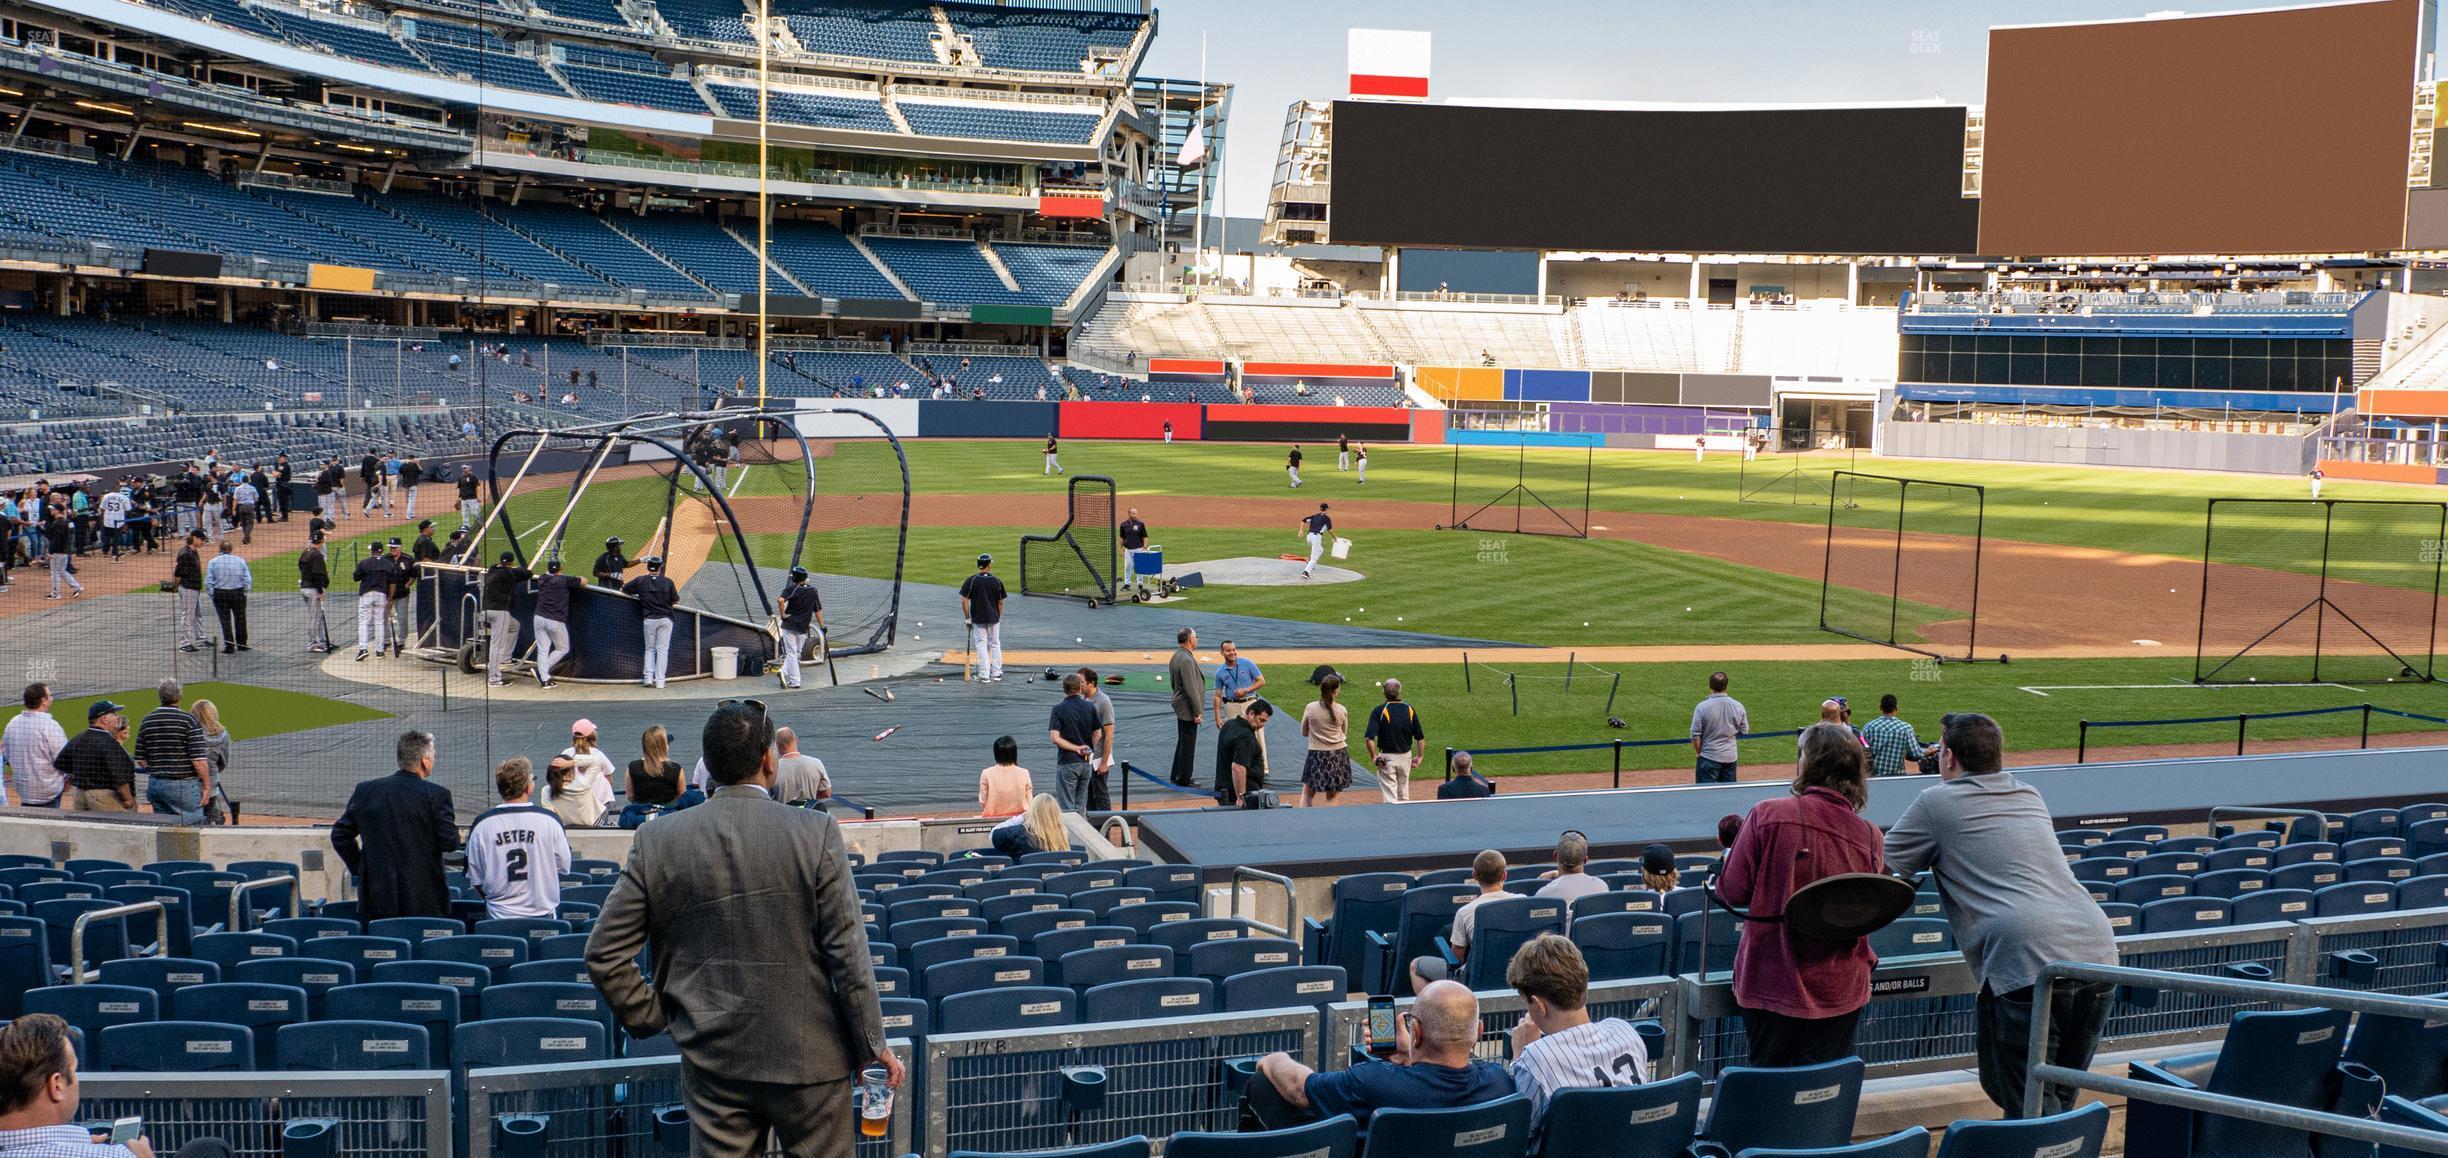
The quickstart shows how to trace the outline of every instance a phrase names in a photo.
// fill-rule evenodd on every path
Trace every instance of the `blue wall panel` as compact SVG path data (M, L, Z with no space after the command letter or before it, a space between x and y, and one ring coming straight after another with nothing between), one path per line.
M1540 432L1447 429L1446 440L1449 444L1548 447L1602 447L1607 445L1607 435L1600 433Z
M2353 406L2353 394L2302 392L2176 390L1904 383L1898 386L1897 397L1904 401L1954 401L2012 405L2088 406L2139 409L2159 407L2211 410L2230 409L2252 411L2326 413Z
M1591 376L1589 372L1578 370L1532 370L1519 371L1520 401L1586 402L1591 400ZM1508 375L1508 385L1513 379Z
M1008 438L1044 437L1056 432L1060 405L1054 402L925 400L919 404L919 433L921 437L985 437Z

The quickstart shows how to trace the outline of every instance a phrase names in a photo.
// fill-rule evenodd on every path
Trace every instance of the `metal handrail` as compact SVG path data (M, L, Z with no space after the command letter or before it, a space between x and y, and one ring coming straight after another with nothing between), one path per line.
M2326 815L2316 810L2296 808L2217 805L2209 809L2205 823L2214 831L2221 818L2248 819L2301 819L2310 821L2315 840L2326 840L2328 820ZM2294 829L2292 825L2280 833L2280 844L2290 843L2294 836Z
M2435 1020L2448 1013L2448 1002L2278 983L2058 961L2043 968L2034 997L2034 1019L2023 1103L2027 1116L2038 1116L2044 1085L2055 1084L2356 1141L2403 1147L2425 1153L2448 1154L2448 1135L2343 1115L2093 1073L2087 1069L2048 1064L2049 1020L2054 985L2061 981L2095 982L2274 1002L2294 1006Z
M169 954L170 929L166 909L162 902L153 900L132 902L78 914L72 925L69 939L71 984L85 984L84 947L86 931L91 923L101 920L119 920L149 911L156 915L158 955L165 956Z
M298 880L293 876L280 875L254 879L235 883L230 890L230 922L227 927L231 932L244 931L248 924L243 920L246 910L244 903L245 895L250 892L283 884L289 885L287 910L290 917L296 917L299 911Z
M1240 921L1240 886L1244 879L1272 883L1283 889L1285 896L1285 925L1280 928L1268 925L1251 917L1246 922L1252 927L1279 937L1293 938L1299 926L1296 885L1289 877L1242 866L1235 866L1232 871L1229 888L1229 916Z

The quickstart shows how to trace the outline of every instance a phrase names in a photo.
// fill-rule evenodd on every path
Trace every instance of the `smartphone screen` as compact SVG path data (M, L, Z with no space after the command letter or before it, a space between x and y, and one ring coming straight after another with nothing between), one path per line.
M109 1132L109 1143L113 1145L125 1146L140 1136L143 1128L143 1119L139 1116L117 1118Z
M1367 1010L1370 1053L1388 1056L1394 1052L1397 1034L1395 1003L1391 996L1373 996L1368 999Z

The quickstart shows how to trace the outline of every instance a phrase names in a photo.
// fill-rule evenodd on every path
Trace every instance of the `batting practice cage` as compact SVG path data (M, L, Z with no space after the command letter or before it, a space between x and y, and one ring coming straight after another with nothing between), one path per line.
M1023 535L1020 542L1020 594L1072 597L1086 600L1093 606L1115 600L1119 583L1115 481L1108 476L1080 475L1069 478L1065 519L1053 533L1042 535Z
M1942 661L1974 661L1975 653L1985 494L1981 486L1837 470L1830 476L1819 627L1823 630L1908 651Z
M2208 500L2195 681L2203 684L2432 681L2434 674L2444 540L2448 540L2448 502L2217 498Z
M656 556L680 591L668 660L670 679L713 676L717 648L730 648L738 676L757 676L779 660L778 600L792 567L806 567L821 597L825 631L811 642L810 660L880 651L891 645L897 622L910 499L906 458L888 429L863 411L744 408L650 415L558 430L511 430L496 440L487 474L493 500L468 555L428 570L415 599L417 654L469 668L482 663L480 575L503 554L541 574L552 561L588 584L569 611L572 654L556 663L553 677L590 683L640 679L644 651L640 606L617 586L647 572L643 560ZM829 413L873 424L878 440L811 442L796 429L799 415ZM519 625L515 661L532 672L534 588L523 584L512 612ZM569 471L567 486L530 480Z
M1852 503L1851 493L1837 490L1834 472L1856 467L1859 451L1851 448L1834 451L1780 450L1778 439L1769 438L1767 448L1755 457L1745 456L1738 459L1736 502L1787 505L1815 505L1833 497L1839 502Z
M1438 528L1588 538L1594 447L1559 448L1453 443L1448 521Z

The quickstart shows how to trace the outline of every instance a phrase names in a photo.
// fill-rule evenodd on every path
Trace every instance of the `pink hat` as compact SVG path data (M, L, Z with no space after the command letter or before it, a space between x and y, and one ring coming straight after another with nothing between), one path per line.
M574 735L593 735L597 733L596 725L589 719L581 718L573 723L571 730Z

